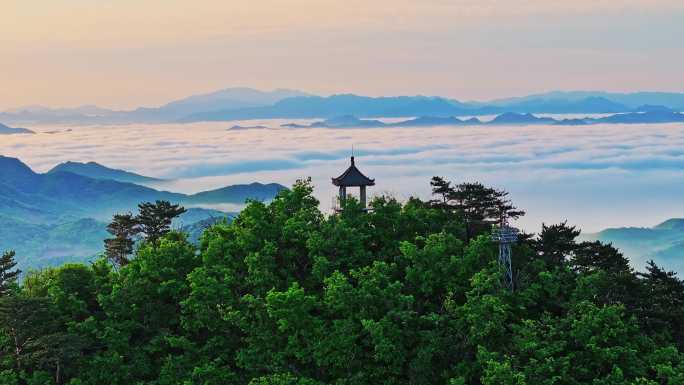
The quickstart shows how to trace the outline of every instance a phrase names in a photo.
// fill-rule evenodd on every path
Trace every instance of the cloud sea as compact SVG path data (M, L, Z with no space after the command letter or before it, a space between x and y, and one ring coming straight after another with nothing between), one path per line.
M299 178L312 177L323 209L328 211L335 193L329 179L342 172L348 165L353 146L359 168L378 182L370 194L390 194L402 200L414 194L429 198L431 176L440 175L454 181L478 181L508 190L515 203L529 212L517 225L528 231L538 231L542 222L551 223L567 220L590 233L607 227L632 226L651 226L667 218L684 217L684 138L684 124L563 126L429 127L342 129L318 128L292 129L280 128L281 120L246 121L181 124L90 126L46 126L30 127L37 135L0 136L0 154L17 157L38 171L46 171L62 161L95 161L108 166L173 180L153 187L190 193L235 183L276 182L288 185ZM264 128L230 130L234 125L268 127Z

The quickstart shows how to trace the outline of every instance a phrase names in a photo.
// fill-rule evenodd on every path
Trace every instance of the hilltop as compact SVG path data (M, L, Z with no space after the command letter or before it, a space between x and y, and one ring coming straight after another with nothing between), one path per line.
M144 183L160 182L164 179L153 178L122 170L107 167L95 162L90 162L86 163L67 161L56 166L47 172L49 174L63 172L67 172L96 179L111 180L122 182L126 182L139 184Z

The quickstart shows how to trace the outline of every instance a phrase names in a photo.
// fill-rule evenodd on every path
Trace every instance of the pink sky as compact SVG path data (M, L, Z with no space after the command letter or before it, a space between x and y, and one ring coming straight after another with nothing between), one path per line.
M671 0L596 1L392 0L359 1L301 0L236 1L190 0L107 1L99 0L56 0L51 2L0 0L0 110L33 104L56 106L95 104L112 108L128 108L144 105L157 105L182 96L233 86L247 86L264 89L293 88L320 94L351 92L370 95L423 94L450 96L460 99L483 99L553 90L600 89L614 91L651 90L684 91L683 2Z

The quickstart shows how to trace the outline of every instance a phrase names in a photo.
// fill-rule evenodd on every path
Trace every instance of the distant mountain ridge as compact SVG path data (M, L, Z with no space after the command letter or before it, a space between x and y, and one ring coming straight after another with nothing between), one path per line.
M265 184L254 182L255 183L228 186L213 190L201 192L188 196L185 202L192 204L217 204L226 203L226 197L230 197L233 201L237 200L241 203L248 199L252 199L260 201L272 200L281 190L285 189L285 187L276 183Z
M331 118L337 116L352 115L364 118L432 116L437 117L493 115L507 112L522 113L551 113L555 114L580 113L617 113L640 112L642 106L659 106L676 111L684 111L684 93L655 92L614 93L598 91L557 91L518 97L479 102L465 102L438 96L394 96L372 97L349 94L338 94L330 96L318 96L295 90L279 89L271 91L262 91L243 87L226 89L173 101L158 107L143 107L128 111L115 111L88 105L76 108L54 109L37 106L16 109L0 113L0 121L15 123L100 123L104 124L218 121L281 118L287 119L304 118Z
M495 125L508 125L531 124L553 124L557 122L557 120L552 118L543 118L537 117L532 114L528 113L518 113L508 112L497 116L486 124Z
M112 180L122 182L134 183L136 184L157 182L164 181L161 179L149 177L122 170L109 168L95 162L91 162L85 163L68 161L60 164L51 169L47 173L67 172L88 177L95 179Z
M150 122L164 122L175 121L196 113L223 109L232 110L265 106L271 105L287 98L304 97L310 95L300 91L284 89L278 89L266 92L248 88L229 88L210 93L192 96L166 104L156 108L139 108L133 111L121 113L120 118Z
M40 106L31 106L0 112L0 121L30 123L60 123L93 124L155 123L172 122L194 113L223 109L236 109L271 105L286 98L311 95L301 91L285 89L277 89L270 91L264 91L243 87L234 87L220 90L204 94L194 95L167 103L158 107L141 107L128 111L117 111L89 105L73 108L51 108Z
M196 113L179 120L181 122L218 121L257 119L277 119L289 118L293 119L330 118L345 116L353 116L363 118L428 116L437 117L472 116L511 113L521 114L540 113L567 114L585 113L589 114L602 113L622 113L643 112L643 106L668 110L684 110L684 107L680 108L648 102L649 98L644 98L643 102L634 107L599 96L588 96L579 100L555 99L523 99L491 105L486 103L464 103L439 97L414 96L388 97L368 97L349 94L325 97L315 96L287 98L271 106L251 108L212 111Z
M643 266L645 262L651 259L671 270L684 271L684 218L672 218L652 227L633 227L611 228L592 234L582 234L582 239L593 240L598 240L611 243L632 260L636 266Z
M662 105L675 110L684 111L684 93L666 92L642 92L622 93L599 91L551 91L551 92L536 94L525 96L491 100L487 102L474 102L479 105L485 104L491 106L508 107L514 105L523 105L541 101L552 102L577 102L584 99L597 98L610 101L617 104L625 106L631 110L643 105Z
M559 119L548 117L539 117L529 113L520 113L508 112L495 116L492 120L484 121L477 118L461 119L454 117L424 116L408 120L389 123L385 123L379 120L369 119L361 119L352 115L347 115L314 122L308 124L286 123L280 126L284 128L363 128L386 127L424 127L449 125L454 126L477 125L571 125L614 124L636 124L684 122L684 114L666 109L656 109L652 111L616 114L597 118L590 117L567 119Z
M172 228L186 230L192 240L197 241L202 229L212 223L233 218L236 214L200 207L223 204L242 204L248 199L267 201L273 199L285 186L273 183L267 184L255 183L236 185L190 195L157 190L129 182L107 178L146 180L153 179L122 170L112 169L94 162L87 163L67 162L57 166L45 174L38 174L18 159L0 156L0 252L11 249L16 250L21 269L38 268L57 265L66 262L85 261L102 251L102 242L107 237L106 224L114 213L127 212L136 213L138 203L163 199L186 206L187 211L173 222Z
M70 219L89 217L102 220L107 219L114 213L133 209L141 202L161 199L187 205L197 205L221 203L243 204L247 199L272 199L276 193L285 187L280 185L254 183L242 186L238 185L192 195L161 191L131 183L105 179L97 179L69 172L59 171L42 174L36 173L18 159L0 156L0 214L22 219L23 221L37 223L58 223Z
M0 124L0 135L19 134L34 134L34 132L30 130L24 128L20 128L10 127L1 123Z
M286 98L271 106L231 110L221 110L197 113L187 116L179 121L184 122L236 120L245 119L298 118L330 118L338 116L352 115L359 117L395 117L425 115L443 116L460 114L465 110L455 103L443 98L419 96L380 97L376 98L348 94L325 97L314 96Z

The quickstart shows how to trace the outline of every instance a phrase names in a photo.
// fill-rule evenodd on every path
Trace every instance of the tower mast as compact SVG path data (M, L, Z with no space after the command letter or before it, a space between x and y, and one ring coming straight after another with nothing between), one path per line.
M491 238L499 243L499 251L498 262L503 271L503 284L508 290L513 291L514 287L513 271L512 266L512 258L511 245L516 242L518 238L519 230L513 227L509 226L505 212L502 216L499 227L494 230Z

